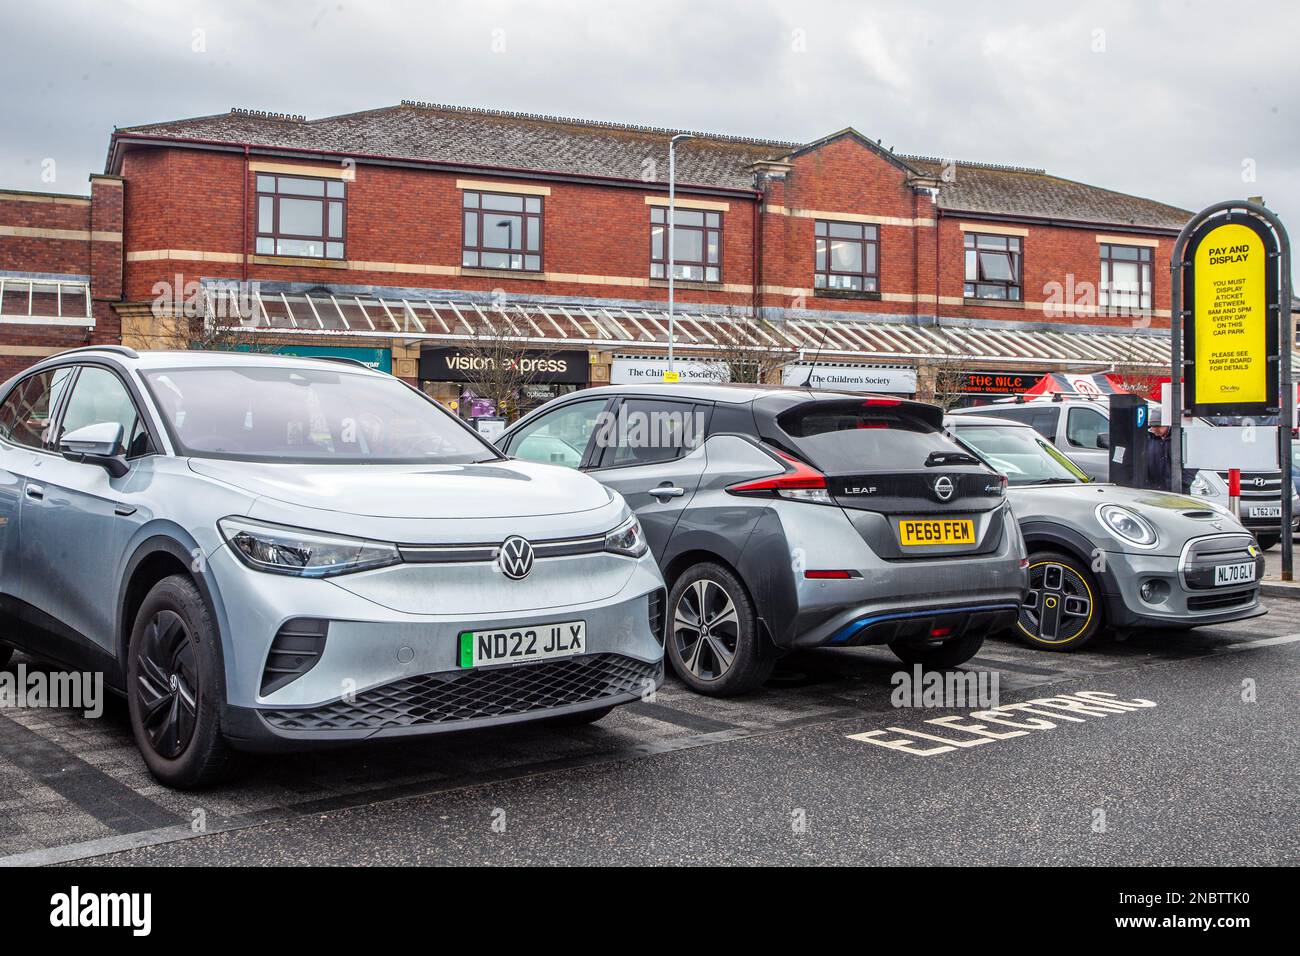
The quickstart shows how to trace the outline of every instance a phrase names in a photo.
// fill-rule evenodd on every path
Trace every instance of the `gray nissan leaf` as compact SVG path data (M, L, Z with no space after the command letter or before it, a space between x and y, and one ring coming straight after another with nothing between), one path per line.
M498 438L498 446L515 459L559 465L584 471L622 495L637 514L669 586L666 654L683 682L705 694L726 695L748 691L767 679L778 656L800 648L886 644L902 661L943 668L969 661L987 635L1013 625L1026 588L1026 554L1019 530L1006 502L1006 480L942 433L942 413L934 406L886 397L772 386L676 384L594 388L554 400L523 418Z
M132 732L150 770L162 782L183 788L213 782L227 768L233 749L272 750L423 734L541 719L586 723L650 692L662 679L663 582L639 522L619 495L573 470L507 460L454 416L413 387L356 363L202 351L138 353L122 347L96 347L60 354L33 367L0 389L0 666L16 648L66 665L105 673L107 685L127 695Z

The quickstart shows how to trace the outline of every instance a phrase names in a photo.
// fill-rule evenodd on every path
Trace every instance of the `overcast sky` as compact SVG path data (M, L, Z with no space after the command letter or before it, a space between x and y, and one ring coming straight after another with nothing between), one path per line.
M86 193L88 173L101 170L111 128L248 107L318 117L411 99L802 141L850 126L903 152L1041 167L1052 173L1196 209L1222 199L1261 195L1300 234L1300 3L1177 0L1081 3L1003 2L669 2L327 2L66 2L6 3L0 75L0 188Z

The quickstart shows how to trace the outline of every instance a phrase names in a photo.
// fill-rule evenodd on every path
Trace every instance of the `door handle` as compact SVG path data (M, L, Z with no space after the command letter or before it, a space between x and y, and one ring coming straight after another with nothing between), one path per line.
M662 500L684 496L685 492L683 488L665 484L649 490L649 494Z
M44 496L44 491L43 486L29 483L25 488L25 493L28 498L35 500L43 500Z

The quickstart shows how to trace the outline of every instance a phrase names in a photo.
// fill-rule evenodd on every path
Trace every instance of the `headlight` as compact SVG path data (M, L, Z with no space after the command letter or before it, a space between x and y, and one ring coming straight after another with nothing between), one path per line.
M1131 510L1115 504L1103 504L1098 507L1096 512L1098 519L1109 532L1123 542L1142 548L1152 548L1158 543L1155 529L1147 520Z
M1197 496L1206 497L1223 497L1226 493L1226 488L1222 486L1221 481L1217 475L1212 472L1198 471L1189 486L1190 493Z
M324 577L391 565L402 561L396 545L270 524L265 524L236 517L227 517L218 520L218 527L233 551L248 567L261 571L305 577Z
M632 515L615 529L606 535L605 544L605 551L632 557L639 557L645 554L648 549L643 530L636 516Z

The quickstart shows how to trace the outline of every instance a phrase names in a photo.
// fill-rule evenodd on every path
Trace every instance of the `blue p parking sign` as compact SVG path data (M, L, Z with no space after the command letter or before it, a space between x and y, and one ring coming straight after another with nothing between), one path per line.
M1148 415L1148 407L1144 404L1138 406L1136 410L1136 425L1139 430L1146 427Z

